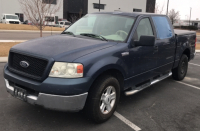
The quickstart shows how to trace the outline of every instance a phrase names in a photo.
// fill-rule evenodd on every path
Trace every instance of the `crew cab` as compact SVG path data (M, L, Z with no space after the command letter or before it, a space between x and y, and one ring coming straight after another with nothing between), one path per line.
M9 54L9 60L4 69L4 75L7 91L15 97L23 101L34 105L38 105L48 109L63 111L78 111L83 110L97 123L103 122L109 119L116 109L119 101L121 92L128 96L136 93L172 75L175 80L183 80L187 73L188 66L188 62L195 57L196 36L196 32L190 31L173 30L172 24L167 16L163 15L143 13L109 12L103 13L99 12L86 15L73 24L61 34L47 37L30 40L12 47Z
M8 24L21 24L20 19L19 21L18 15L10 14L3 14L1 17L1 23Z

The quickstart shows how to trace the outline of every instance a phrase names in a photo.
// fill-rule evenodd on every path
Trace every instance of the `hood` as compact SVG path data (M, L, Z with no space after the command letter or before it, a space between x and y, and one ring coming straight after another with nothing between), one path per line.
M85 38L81 38L70 36L63 34L61 35L55 35L47 37L44 37L27 41L23 43L16 45L10 49L12 50L10 51L16 51L28 54L30 54L47 58L52 58L56 61L62 61L71 62L76 59L80 57L102 49L110 47L118 43L115 42L111 42L98 40L89 39Z

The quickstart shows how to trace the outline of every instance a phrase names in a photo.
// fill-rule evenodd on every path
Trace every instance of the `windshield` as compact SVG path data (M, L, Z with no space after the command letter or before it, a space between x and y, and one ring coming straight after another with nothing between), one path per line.
M117 15L99 14L90 14L88 15L87 15L82 18L75 23L66 30L64 31L67 32L71 32L75 35L79 35L87 33L90 34L95 34L101 36L102 36L108 40L119 41L123 42L126 40L131 29L135 19L131 17L121 16Z
M6 15L6 19L18 19L18 16L14 15Z

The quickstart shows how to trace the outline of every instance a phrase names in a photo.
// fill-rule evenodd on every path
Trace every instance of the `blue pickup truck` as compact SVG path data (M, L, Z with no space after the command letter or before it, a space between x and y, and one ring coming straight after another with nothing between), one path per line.
M96 122L100 123L109 119L113 115L119 101L121 92L128 96L136 93L172 75L175 80L183 80L187 73L188 66L188 62L195 57L196 36L196 32L179 30L174 30L168 17L164 15L160 15L144 13L106 12L108 13L95 13L86 15L73 24L61 34L32 40L19 44L11 48L9 55L9 60L4 69L4 75L7 92L19 99L30 104L42 106L48 109L63 111L83 111Z

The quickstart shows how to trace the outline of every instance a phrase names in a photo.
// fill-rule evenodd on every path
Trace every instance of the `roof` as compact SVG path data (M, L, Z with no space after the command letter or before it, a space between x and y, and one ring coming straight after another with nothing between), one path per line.
M141 15L152 16L167 16L165 15L152 13L148 13L138 12L121 12L118 11L114 12L100 12L90 13L93 14L113 14L118 15L131 16L136 17Z
M4 13L1 15L12 15L16 16L18 15L12 14L8 14Z

